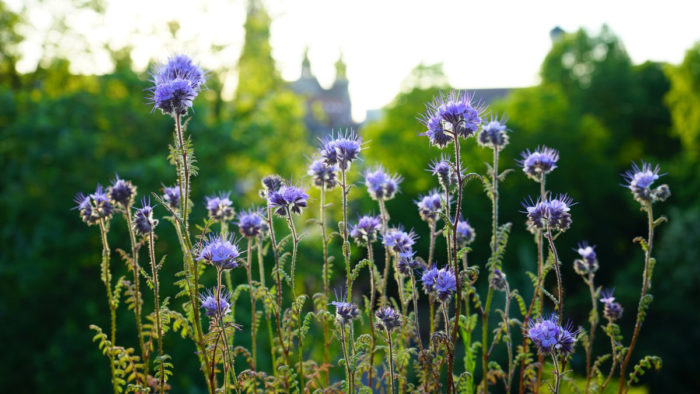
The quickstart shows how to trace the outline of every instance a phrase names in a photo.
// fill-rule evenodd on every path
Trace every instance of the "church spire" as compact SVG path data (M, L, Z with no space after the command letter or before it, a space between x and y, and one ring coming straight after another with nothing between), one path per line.
M336 72L336 81L341 80L347 80L347 67L344 61L343 62L343 58L342 51L338 59L335 64Z
M302 78L309 78L313 77L311 70L310 59L309 61L308 52L308 47L306 47L304 51L304 55L302 63L302 70L301 74Z

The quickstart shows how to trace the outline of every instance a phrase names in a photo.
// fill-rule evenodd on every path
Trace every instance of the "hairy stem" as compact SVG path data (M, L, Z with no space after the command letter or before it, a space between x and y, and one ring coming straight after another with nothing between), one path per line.
M376 337L374 321L375 288L374 264L374 260L372 246L368 241L367 246L368 259L370 262L369 266L370 274L370 281L371 289L369 311L370 332L372 341L369 356L368 386L373 391L373 379L374 361L374 357L376 346Z
M594 340L595 331L598 323L598 314L597 301L595 296L594 279L594 274L590 273L586 281L588 285L591 298L592 306L592 314L593 320L591 321L590 336L589 341L587 345L585 350L586 354L586 384L585 391L588 392L590 385L591 377L591 357Z
M552 238L551 230L548 224L547 229L545 236L548 241L550 249L554 257L554 265L557 281L557 307L559 322L561 322L563 317L563 310L562 287L562 283L558 254Z
M160 392L165 393L165 374L163 356L163 335L161 323L160 312L158 269L155 258L154 245L154 236L151 230L148 237L149 251L152 273L152 278L154 286L155 311L156 313L156 324L158 339L158 347L160 363L160 371L159 375Z
M320 224L322 236L323 264L323 280L325 301L327 304L330 296L330 273L328 259L328 249L326 228L325 221L325 186L320 187ZM323 344L324 364L329 364L329 346L330 346L328 322L324 318L323 325ZM330 371L327 370L325 374L325 385L328 386L330 381ZM370 374L370 383L371 381L371 372Z
M102 254L102 264L101 268L102 274L102 280L105 285L108 299L108 304L110 311L110 339L112 347L116 346L116 306L114 302L111 285L110 258L110 250L107 239L107 234L104 219L100 219L99 224L103 249ZM112 380L113 389L114 393L118 393L120 390L116 380L116 376L114 354L111 348L108 354L110 362L110 369Z
M389 350L389 359L390 381L390 389L389 393L392 394L394 393L394 372L393 351L393 347L391 334L389 330L385 329L388 340Z
M291 266L291 286L293 301L296 304L297 303L295 286L295 269L299 240L293 220L290 211L287 211L287 218L293 239L293 248ZM298 305L298 324L299 356L298 358L299 370L302 392L304 388L304 380L303 355L303 341L302 330L303 326L302 315L302 305Z
M343 167L341 171L342 175L342 193L343 229L343 246L342 246L346 269L346 276L347 302L351 302L352 294L352 281L351 274L350 251L350 244L348 238L347 213L347 198L348 192L347 188L346 171L345 166L341 166Z
M348 393L354 393L353 386L353 378L350 367L350 362L347 348L345 330L344 323L339 322L341 335L341 341L344 358L344 362L346 371L346 379L348 386Z
M128 205L125 210L124 215L126 219L130 237L131 247L132 265L131 269L134 277L134 311L137 329L137 335L143 363L144 372L144 378L143 383L147 385L147 378L149 371L148 361L146 359L148 354L146 348L143 337L143 333L141 317L141 308L142 298L140 290L140 267L138 263L138 252L137 243L132 221L131 210L131 205Z
M387 289L391 263L390 258L389 249L384 245L384 250L385 254L383 275L382 282L382 293L381 305L387 305L388 303ZM380 214L382 225L382 235L386 234L388 226L389 219L387 210L385 204L383 200L379 200L378 203L380 210Z
M256 347L257 326L256 321L256 295L253 287L252 272L252 246L253 238L249 238L247 248L247 262L246 267L251 305L251 338L252 358L252 362L251 366L254 372L256 369L256 362L257 358Z
M497 267L496 258L498 247L498 202L499 198L498 189L498 164L499 152L496 146L493 151L492 184L492 232L491 247L492 265L490 268L489 278L492 276L494 271ZM482 315L482 368L483 392L488 393L488 361L489 355L486 350L488 347L488 320L493 297L493 287L489 286L486 301Z

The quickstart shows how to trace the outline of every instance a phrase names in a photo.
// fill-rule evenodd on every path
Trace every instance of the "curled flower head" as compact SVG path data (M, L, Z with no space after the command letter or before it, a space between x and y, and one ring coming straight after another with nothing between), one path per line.
M323 159L317 159L312 162L308 170L308 174L312 177L314 186L327 190L332 189L338 185L338 181L337 177L338 169L337 165L328 165Z
M214 317L220 318L230 313L230 295L227 291L222 291L218 298L216 293L210 290L208 290L199 296L202 308L204 308L207 316L211 318Z
M630 189L635 199L642 204L649 204L658 201L665 201L670 195L670 188L664 184L654 189L650 189L652 184L664 174L659 174L660 168L658 165L653 167L648 163L642 163L641 167L634 163L632 169L626 172L623 176L627 182L624 186Z
M435 291L439 299L443 302L447 302L452 295L456 290L456 278L454 273L449 268L443 268L438 271L435 281Z
M429 295L433 294L435 290L435 284L438 274L438 270L434 264L433 266L429 268L424 270L421 277L421 281L423 285L424 291Z
M420 267L420 263L415 257L415 252L412 250L407 250L402 252L397 255L398 259L396 263L396 268L398 272L405 275L409 274L411 270L415 269Z
M273 192L268 195L268 202L272 208L275 208L275 214L282 216L286 216L292 213L301 214L302 210L307 206L307 201L309 197L302 188L291 186L283 186L277 191Z
M576 338L576 332L572 331L570 324L563 328L559 323L557 316L553 314L549 318L545 319L541 317L536 320L531 320L528 326L527 335L538 348L539 353L544 354L550 354L556 352L565 356L572 354Z
M206 197L206 204L209 217L218 221L229 221L234 218L235 212L232 206L232 202L229 197L231 193L220 193L219 195L209 196Z
M268 175L263 177L261 181L263 187L260 191L260 196L266 200L270 194L278 191L285 185L285 181L280 176L276 175Z
M505 274L500 269L496 268L493 273L490 280L490 286L495 289L501 291L505 291L507 284L507 279Z
M430 163L428 169L433 175L437 177L439 182L443 189L449 190L453 187L457 185L458 181L457 173L450 162L445 156L441 156L440 160L435 160Z
M584 276L586 276L597 271L599 267L595 251L595 246L588 245L587 241L583 241L578 244L577 252L581 258L574 260L574 269L577 274Z
M615 289L610 289L602 291L600 301L604 304L604 308L603 315L611 322L616 320L622 317L623 311L621 304L615 301L615 297L613 295Z
M221 235L217 236L210 236L200 252L198 256L198 260L203 260L211 264L219 269L228 270L238 267L238 263L237 260L241 254L237 246L234 242L232 237L224 238Z
M375 314L375 315L379 321L378 325L380 328L384 328L389 332L401 325L401 316L397 311L390 307L379 308Z
M443 205L440 193L437 189L431 191L425 195L421 196L420 199L415 201L418 208L421 219L427 222L431 223L437 221L439 217L439 213L442 209Z
M259 211L251 209L239 215L238 225L241 235L248 238L254 238L265 234L268 230L268 226Z
M527 229L533 233L540 230L545 230L549 228L556 231L565 231L570 227L572 220L569 211L573 203L572 199L567 195L563 194L552 198L551 196L544 200L538 199L536 203L531 202L522 204L526 207L527 221Z
M399 189L399 185L403 179L398 175L390 175L385 171L383 167L379 166L371 170L366 171L364 175L366 187L371 198L378 201L387 201L393 199Z
M359 310L357 306L351 303L345 302L341 300L346 298L345 297L342 291L340 297L336 294L336 301L330 303L336 307L336 319L340 324L345 325L350 323L359 316Z
M327 138L322 141L321 152L322 158L327 165L337 165L343 171L349 169L351 163L358 158L359 154L362 149L362 141L354 131L347 131L344 133L340 132Z
M381 228L381 221L379 217L365 215L359 218L358 223L352 226L350 231L350 235L355 241L357 243L361 245L368 245L377 240L377 233Z
M94 193L93 193L86 197L83 193L79 193L75 196L74 201L77 205L73 208L78 210L83 221L89 225L96 225L101 219L108 220L112 216L114 209L113 205L101 185L98 185Z
M163 201L165 201L171 209L175 210L179 208L180 204L180 192L179 187L176 186L172 187L163 187Z
M457 238L457 243L460 248L463 248L467 245L473 242L475 238L475 231L472 227L467 220L459 220L457 224L456 232Z
M433 102L427 105L426 113L421 117L421 121L427 129L422 135L428 136L431 143L437 147L444 148L458 136L465 138L475 134L481 122L481 113L483 110L480 105L474 103L472 96L465 92L452 91L450 94L435 98Z
M108 195L112 202L116 205L123 207L127 207L133 204L136 193L137 188L129 181L121 179L116 175L114 180L111 185L108 189Z
M508 142L508 136L507 132L508 130L505 124L505 118L500 118L500 119L492 117L489 122L482 126L482 129L477 138L478 143L483 146L493 149L502 149Z
M521 153L522 160L518 161L526 175L537 182L540 182L542 176L547 174L554 170L557 166L556 164L559 158L559 154L556 150L542 146L531 152L529 149Z
M191 106L193 101L201 90L205 82L205 74L199 67L194 64L190 58L184 55L177 55L169 59L167 63L159 66L153 78L154 87L153 85L151 100L154 105L154 109L160 109L164 114L175 115L184 115Z
M411 231L407 233L401 227L388 229L387 231L383 236L383 242L384 246L391 250L394 254L399 255L399 254L412 251L412 248L415 243L417 236Z
M137 235L146 235L152 232L157 225L159 220L153 218L153 209L150 204L150 202L143 198L142 203L142 207L137 210L134 218L134 222L133 226L135 231Z

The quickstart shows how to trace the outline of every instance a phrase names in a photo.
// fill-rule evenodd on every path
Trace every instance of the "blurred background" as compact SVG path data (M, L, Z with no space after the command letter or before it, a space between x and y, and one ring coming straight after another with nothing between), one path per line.
M333 129L354 127L368 143L362 162L351 170L356 184L363 169L380 163L403 176L402 193L387 205L395 220L420 234L419 255L427 250L427 225L421 222L413 200L437 184L424 169L441 151L429 146L417 118L432 97L452 87L471 91L495 112L507 114L512 143L503 152L503 166L517 169L502 186L501 220L515 225L503 267L511 283L529 298L532 290L524 271L536 268L536 250L525 227L520 202L539 188L518 170L515 161L523 150L545 144L561 151L560 167L547 180L552 191L569 193L575 200L572 229L559 238L568 313L575 324L586 326L590 302L586 287L572 269L575 243L585 239L596 245L601 266L595 281L603 287L613 287L626 312L621 324L627 343L631 335L641 281L643 255L630 240L645 233L645 218L618 175L640 159L660 164L674 195L655 210L670 219L658 231L652 305L634 355L654 354L663 357L663 370L643 376L642 385L652 392L700 392L700 380L694 370L700 345L700 201L700 29L697 3L677 1L626 5L609 2L483 2L381 2L221 0L202 2L168 1L80 1L0 0L0 283L0 392L101 392L109 391L109 368L93 342L89 324L107 325L108 311L99 272L100 247L98 230L86 227L71 208L74 194L111 181L116 173L136 183L142 196L175 182L175 173L165 159L173 120L152 110L146 99L151 67L175 53L188 53L209 71L208 88L196 101L189 126L201 172L194 182L195 220L205 216L204 195L230 190L238 211L262 203L257 194L260 177L273 172L307 185L306 167L319 139ZM478 231L470 263L483 265L488 256L490 227L489 201L475 182L466 187L465 214ZM192 344L171 333L165 347L175 360L173 392L203 392ZM320 291L320 238L317 226L304 221L305 240L302 245L298 277L309 293ZM163 294L174 294L172 282L180 266L173 229L161 223L157 255L172 253L162 273ZM483 173L490 154L469 140L462 145L469 170ZM351 217L377 209L360 186L351 192ZM135 345L133 315L122 306L119 317L122 345ZM122 218L114 217L109 241L114 248L128 248L128 238ZM579 348L571 363L577 373L584 371L584 351ZM312 203L302 221L318 212L318 191L312 190ZM235 313L245 322L249 303L242 299ZM127 272L114 253L112 265L116 277ZM598 354L608 350L600 334L595 347ZM332 198L334 219L339 218L337 193ZM310 346L311 357L316 357L320 346ZM233 280L245 280L242 271Z

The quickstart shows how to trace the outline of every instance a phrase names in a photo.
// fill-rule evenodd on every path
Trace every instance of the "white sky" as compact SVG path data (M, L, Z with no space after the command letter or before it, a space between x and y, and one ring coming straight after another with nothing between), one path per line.
M700 1L632 1L596 0L576 1L514 0L482 1L294 0L263 0L273 20L271 32L273 55L285 80L298 78L304 48L308 46L313 71L325 87L331 84L335 75L334 64L341 51L347 64L354 118L363 120L366 110L383 107L396 95L403 80L416 64L442 62L450 83L459 88L518 87L536 84L539 67L550 46L549 30L558 25L568 32L582 27L596 33L604 22L621 38L635 63L651 60L679 63L691 45L700 39ZM105 45L115 49L130 44L135 67L144 69L150 59L163 59L174 53L185 52L196 58L203 67L230 70L228 82L235 81L235 65L242 45L246 0L108 0L104 17L89 11L74 12L70 0L4 0L15 10L27 6L29 23L23 31L27 41L20 49L23 55L20 71L32 70L42 55L42 42L54 43L72 59L73 71L85 73L109 73L110 64ZM52 15L65 15L67 23L76 34L65 37L51 29ZM181 27L175 39L169 32L168 22L177 21ZM234 86L229 82L225 89L230 92Z

